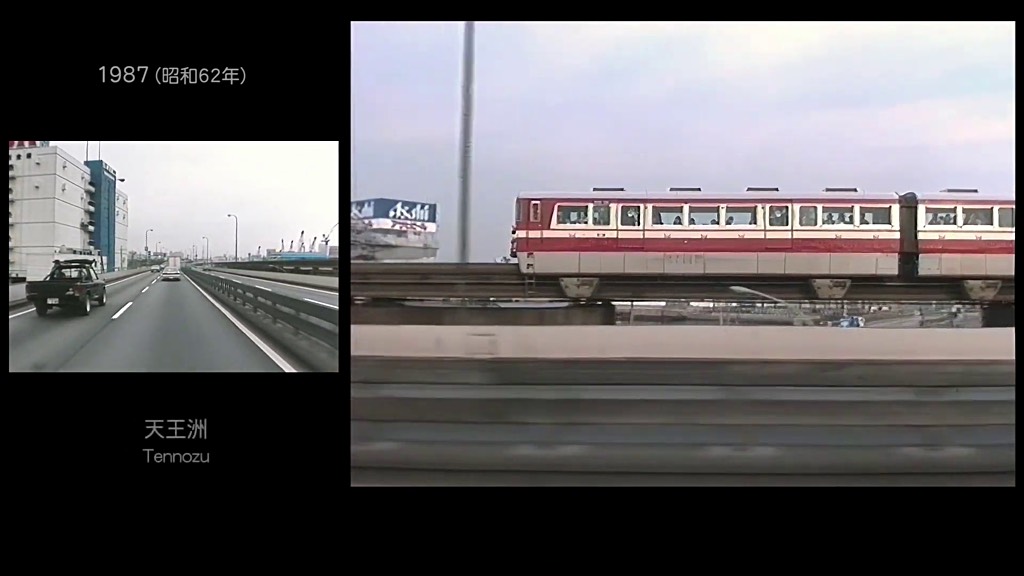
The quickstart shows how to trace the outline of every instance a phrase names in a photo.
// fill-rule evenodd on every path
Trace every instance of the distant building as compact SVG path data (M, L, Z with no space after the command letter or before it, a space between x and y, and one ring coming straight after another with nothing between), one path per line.
M95 190L93 197L95 204L96 224L91 246L98 250L104 256L105 270L109 272L114 271L116 258L113 257L117 248L116 235L117 209L117 195L116 191L117 177L117 171L101 160L91 160L84 162L90 171L91 180L94 184Z
M104 219L93 170L59 147L50 147L48 141L9 141L9 278L36 280L44 278L57 254L97 255L104 246L111 250L102 252L103 269L112 270L114 262L109 260L114 244L114 213L112 207L108 218ZM103 242L100 230L109 230L109 241ZM112 187L110 187L110 204L114 203Z
M434 260L439 247L438 237L437 204L384 198L366 199L351 202L351 223L350 260L357 261Z
M120 188L115 189L115 212L114 216L115 222L115 238L114 251L111 259L114 263L114 271L122 270L127 268L130 255L127 247L128 239L128 194Z

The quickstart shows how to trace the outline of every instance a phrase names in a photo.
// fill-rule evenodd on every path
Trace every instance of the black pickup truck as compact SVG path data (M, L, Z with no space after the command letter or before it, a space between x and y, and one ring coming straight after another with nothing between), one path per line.
M82 315L89 315L94 301L97 306L103 306L107 304L106 286L105 281L99 277L95 270L93 260L85 259L55 260L52 270L43 280L26 282L26 299L34 305L38 316L45 316L52 307L74 308Z

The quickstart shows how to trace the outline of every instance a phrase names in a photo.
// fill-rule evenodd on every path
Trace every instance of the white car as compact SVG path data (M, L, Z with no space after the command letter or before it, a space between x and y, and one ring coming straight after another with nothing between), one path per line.
M175 268L168 267L162 272L161 281L166 281L171 280L176 281L180 281L180 273L179 269Z
M150 269L151 273L153 273L160 272L161 268L159 265L152 265Z

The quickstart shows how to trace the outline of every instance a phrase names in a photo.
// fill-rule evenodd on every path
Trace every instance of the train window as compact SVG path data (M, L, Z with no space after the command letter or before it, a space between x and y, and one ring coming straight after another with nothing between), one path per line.
M891 207L862 207L860 209L860 225L892 225L891 212Z
M539 201L532 201L530 207L530 222L541 222L541 206Z
M963 224L969 226L993 226L993 213L991 208L963 208Z
M593 223L596 226L611 226L611 207L608 205L596 205L592 207Z
M998 216L999 227L1004 228L1015 228L1015 208L1009 207L1001 207L997 210L999 211Z
M684 225L684 210L683 206L656 206L652 208L652 224L657 225Z
M782 206L774 205L769 207L769 226L789 226L789 206Z
M726 216L725 225L737 225L746 226L757 225L757 206L749 207L726 207Z
M557 224L564 225L587 225L589 221L588 213L589 211L589 206L572 206L560 205L557 209Z
M719 207L693 207L691 206L689 210L689 224L700 226L715 226L719 225Z
M818 225L817 206L801 206L799 209L799 220L800 226L807 227L813 227Z
M942 207L944 208L926 208L926 225L931 226L949 226L956 225L956 213L955 208Z
M517 201L515 205L515 221L518 223L522 222L522 206L520 201Z
M620 226L631 227L635 227L640 225L640 205L629 205L627 206L620 206Z
M840 207L831 206L822 208L822 225L854 225L854 210L853 206L845 207L847 206Z

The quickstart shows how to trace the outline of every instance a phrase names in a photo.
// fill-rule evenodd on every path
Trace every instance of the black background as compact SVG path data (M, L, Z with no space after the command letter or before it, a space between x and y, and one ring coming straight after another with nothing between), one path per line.
M339 374L92 374L10 374L5 389L6 466L11 493L54 510L93 505L107 513L142 511L154 505L199 513L208 506L248 513L282 506L290 510L307 509L300 501L331 507L345 479L341 462L345 455L344 390ZM306 23L300 42L283 40L286 24L275 30L232 28L196 30L196 22L182 20L176 30L163 34L107 22L98 27L85 21L76 39L66 43L54 38L13 47L9 59L5 131L12 135L67 140L151 141L156 140L296 140L347 141L349 120L349 23L338 22L325 34ZM159 67L245 68L245 84L161 85L156 82ZM207 419L207 440L146 440L148 419L185 419ZM210 453L210 464L146 463L144 447ZM150 66L145 83L102 83L101 66ZM164 190L145 190L145 194L174 194L171 186ZM347 167L347 146L338 145Z

